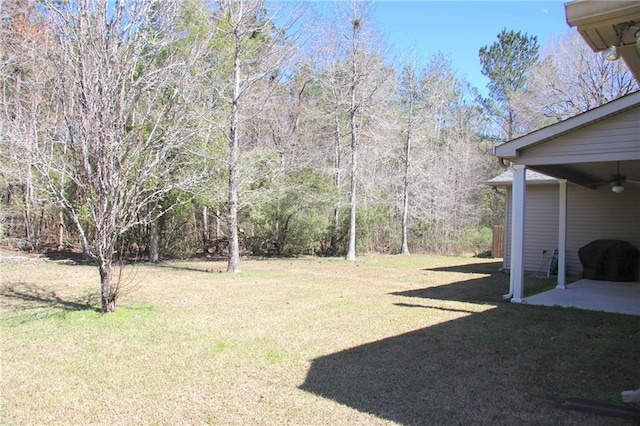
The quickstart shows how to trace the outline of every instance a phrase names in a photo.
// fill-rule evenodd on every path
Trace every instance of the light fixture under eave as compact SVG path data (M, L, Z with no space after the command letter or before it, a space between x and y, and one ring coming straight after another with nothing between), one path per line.
M602 54L603 58L609 61L615 61L619 59L620 55L619 51L615 45L613 45L608 48L602 52Z
M602 52L603 58L609 61L617 61L620 57L619 49L623 46L631 45L631 43L623 42L624 34L626 30L635 40L634 45L635 43L636 48L640 49L640 26L637 26L634 21L630 21L615 25L616 37L616 41L608 48Z
M634 25L629 28L629 30L633 35L635 39L636 37L636 48L639 49L640 49L640 27Z
M612 191L617 194L622 193L624 190L625 189L623 185L619 182L618 182L613 186L612 187Z
M619 47L622 46L622 40L624 31L632 25L631 23L622 23L615 26L616 35L616 39L614 43L608 48L602 52L602 55L605 60L612 61L617 61L620 57Z

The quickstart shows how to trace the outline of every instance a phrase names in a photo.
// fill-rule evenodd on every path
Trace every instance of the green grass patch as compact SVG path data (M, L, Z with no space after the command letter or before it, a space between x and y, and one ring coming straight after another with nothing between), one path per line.
M269 364L277 364L281 362L287 358L287 356L286 352L279 350L274 349L270 349L267 353L266 358Z
M224 262L182 262L126 267L125 277L135 284L121 296L115 315L99 314L97 271L90 267L49 263L4 266L0 294L0 344L2 348L1 424L315 424L623 424L618 420L559 410L562 399L573 395L618 403L621 391L638 387L637 348L640 343L640 320L634 317L566 309L507 304L500 299L508 290L508 276L499 272L500 264L489 259L413 256L362 256L354 263L335 258L245 260L241 275L226 274ZM526 278L525 293L530 294L548 286L549 281Z

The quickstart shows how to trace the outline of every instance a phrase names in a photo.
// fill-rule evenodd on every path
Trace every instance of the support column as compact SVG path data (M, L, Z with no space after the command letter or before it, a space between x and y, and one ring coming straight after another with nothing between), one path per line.
M566 238L567 230L566 232L567 222L567 179L559 179L559 211L558 258L557 283L556 288L561 289L566 289Z
M512 225L510 282L510 286L512 294L512 302L520 304L523 300L524 276L524 251L526 192L526 166L522 165L515 165L513 168L512 205Z

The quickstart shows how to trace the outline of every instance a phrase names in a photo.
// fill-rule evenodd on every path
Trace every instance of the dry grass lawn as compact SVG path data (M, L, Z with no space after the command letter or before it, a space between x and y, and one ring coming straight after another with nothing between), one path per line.
M567 309L516 305L500 302L500 296L507 291L508 277L498 271L499 263L489 260L411 255L362 257L355 262L324 258L245 260L241 275L224 274L224 262L178 262L124 267L123 278L129 291L121 297L116 314L103 316L98 313L98 276L96 268L32 258L15 261L5 255L1 267L0 306L2 380L0 384L0 424L246 424L257 425L498 424L577 425L626 424L622 420L559 409L565 397L578 396L619 403L621 390L640 388L640 320L636 317ZM549 282L528 278L526 292L549 286Z

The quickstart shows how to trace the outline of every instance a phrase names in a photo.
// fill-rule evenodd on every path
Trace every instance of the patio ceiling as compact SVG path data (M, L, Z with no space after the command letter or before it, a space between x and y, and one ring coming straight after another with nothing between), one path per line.
M576 27L583 38L594 52L601 52L613 45L617 44L620 30L626 24L640 26L640 1L617 1L578 0L565 3L565 13L568 26ZM618 49L622 58L636 78L640 83L640 51L636 46L636 38L628 31L622 31L621 45Z
M618 174L618 167L620 174L626 177L626 184L640 187L640 160L630 160L626 161L609 161L586 163L580 163L556 165L551 165L529 166L529 168L560 179L566 179L571 182L594 189L598 189L603 187L607 187L612 180L612 175Z

